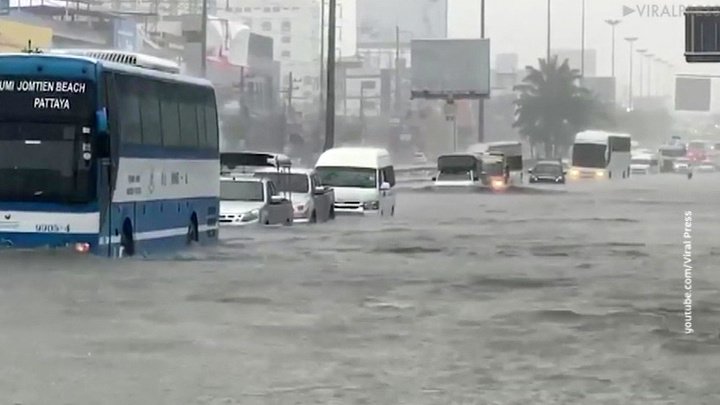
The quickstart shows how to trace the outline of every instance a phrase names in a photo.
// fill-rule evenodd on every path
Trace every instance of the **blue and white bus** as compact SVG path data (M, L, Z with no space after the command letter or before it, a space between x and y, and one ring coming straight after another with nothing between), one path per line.
M54 247L73 247L78 251L113 257L181 248L194 242L207 243L218 239L219 181L218 121L214 89L209 82L172 73L167 62L149 57L110 52L82 52L78 53L0 54L0 246L21 248Z

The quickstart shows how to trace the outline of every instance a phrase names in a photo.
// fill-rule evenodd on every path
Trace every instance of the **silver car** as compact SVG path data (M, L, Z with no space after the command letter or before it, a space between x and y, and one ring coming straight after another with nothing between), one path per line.
M246 176L238 176L221 178L220 193L220 224L230 226L240 226L252 224L272 225L276 224L293 225L293 207L291 202L283 196L279 195L275 186L271 180Z
M321 185L319 177L314 169L303 169L293 168L285 172L281 172L271 168L257 170L254 177L270 179L282 194L291 200L294 208L294 222L325 222L335 218L334 205L335 200L333 188Z

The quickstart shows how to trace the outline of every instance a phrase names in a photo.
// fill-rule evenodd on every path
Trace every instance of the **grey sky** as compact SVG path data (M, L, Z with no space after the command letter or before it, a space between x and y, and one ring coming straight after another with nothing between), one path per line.
M688 3L675 0L638 1L634 0L586 0L586 48L597 49L597 74L610 76L611 62L611 29L604 21L611 18L624 20L616 27L616 74L621 86L625 85L628 73L629 62L628 57L629 49L624 37L631 36L639 37L634 49L643 48L676 65L676 71L684 73L697 73L720 74L720 64L688 64L684 62L684 18L680 16L679 7ZM529 63L535 65L538 57L544 57L546 50L546 32L547 0L486 0L486 36L491 38L491 53L515 52L519 54L521 68ZM581 0L552 0L552 30L551 39L553 48L580 48L581 18ZM469 37L478 36L480 32L480 0L450 0L450 36L455 37ZM650 16L652 5L660 12L663 6L668 6L668 10L678 16ZM704 0L702 5L720 5L720 0ZM635 12L623 17L623 6L633 8Z

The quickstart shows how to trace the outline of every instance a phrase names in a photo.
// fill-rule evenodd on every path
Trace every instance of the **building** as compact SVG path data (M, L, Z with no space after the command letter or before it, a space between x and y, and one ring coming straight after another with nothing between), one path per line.
M400 48L400 59L410 61L410 43L412 39L438 39L447 37L447 20L448 0L357 0L357 54L365 60L366 66L374 68L394 68L397 48Z

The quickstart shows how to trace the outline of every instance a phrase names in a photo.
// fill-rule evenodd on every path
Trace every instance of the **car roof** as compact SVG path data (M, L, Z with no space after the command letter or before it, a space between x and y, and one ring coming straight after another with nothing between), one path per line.
M547 164L562 165L562 162L555 160L541 160L536 162L536 166L538 164Z

